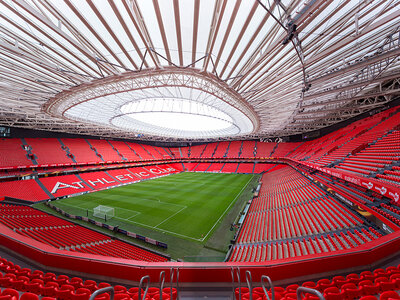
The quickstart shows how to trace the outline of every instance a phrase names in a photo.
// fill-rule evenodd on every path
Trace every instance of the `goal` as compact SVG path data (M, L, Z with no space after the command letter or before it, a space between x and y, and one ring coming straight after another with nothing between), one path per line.
M94 208L93 216L96 217L103 219L106 221L114 217L114 209L115 208L106 206L100 205Z

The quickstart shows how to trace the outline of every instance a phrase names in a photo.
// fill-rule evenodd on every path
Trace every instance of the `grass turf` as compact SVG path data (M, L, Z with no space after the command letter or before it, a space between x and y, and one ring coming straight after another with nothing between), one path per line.
M118 224L122 228L167 242L172 240L162 238L165 234L189 241L205 244L207 240L218 227L225 215L244 191L249 189L253 182L253 175L237 174L195 173L185 172L121 187L64 199L52 203L72 214L86 215L86 210L90 210L89 217L92 216L93 208L99 205L115 207L115 217L106 222L113 225Z

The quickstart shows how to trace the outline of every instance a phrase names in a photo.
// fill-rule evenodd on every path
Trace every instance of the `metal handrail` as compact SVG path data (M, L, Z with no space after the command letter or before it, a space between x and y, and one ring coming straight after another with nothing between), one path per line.
M90 296L89 300L94 300L97 296L102 294L105 293L110 292L110 300L113 300L114 298L114 288L112 286L108 286L110 287L107 287L97 290Z
M297 291L296 292L297 296L297 300L301 300L301 297L302 293L308 293L316 295L320 300L325 300L324 295L323 297L322 293L317 290L309 288L303 287L298 287Z
M176 269L176 283L177 299L178 300L180 299L179 290L179 268L173 268L173 266L170 270L170 299L173 299L173 290L174 275Z
M271 291L271 300L275 300L275 296L274 287L272 282L269 276L263 275L261 277L261 284L265 295L267 299L268 300L270 300L268 293L268 289L265 286L265 281L266 279L270 287Z
M236 274L238 282L239 298L240 300L241 298L241 284L240 271L240 267L236 267L236 270L233 266L231 271L233 283L234 285L234 275ZM233 293L233 299L235 299L235 293Z
M246 280L249 291L249 299L253 300L253 296L252 279L251 273L248 269L245 274L246 274Z
M148 275L142 277L139 284L138 299L141 300L145 300L150 284L150 276ZM145 282L146 285L143 297L141 297L141 293L143 284Z
M160 294L159 299L161 300L164 298L162 297L163 291L165 280L165 271L161 271L160 273L159 282L160 282L159 291Z

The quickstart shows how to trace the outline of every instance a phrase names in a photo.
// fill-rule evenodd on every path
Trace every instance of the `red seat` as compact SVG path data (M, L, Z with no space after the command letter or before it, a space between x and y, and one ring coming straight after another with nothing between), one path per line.
M29 277L30 277L31 281L33 279L43 279L44 275L44 273L43 272L39 270L36 270L32 272Z
M290 293L286 293L284 299L287 300L297 300L297 294L292 292Z
M375 286L377 286L381 292L388 291L396 289L396 284L388 279L387 277L377 277L379 278L375 279Z
M334 283L333 283L328 279L322 279L317 282L317 284L316 289L322 293L323 293L326 288L333 287L335 286Z
M58 283L50 281L46 283L44 287L42 287L41 294L43 296L52 297L56 297L56 293L59 287Z
M337 287L328 287L330 288L326 288L324 292L324 296L325 300L342 300L343 298L343 297L340 291Z
M48 272L48 273L45 274L43 278L44 282L46 283L50 281L54 281L56 279L56 275L53 273Z
M373 273L375 277L375 278L382 277L388 277L386 271L384 269L380 268L376 269L373 272Z
M89 289L83 288L78 288L76 291L72 292L72 300L87 300L89 299L91 295L91 291Z
M23 291L23 288L26 282L29 282L29 278L25 276L20 276L13 280L11 282L11 287L16 290L21 291Z
M15 299L19 299L19 292L16 290L10 288L6 288L2 291L1 296L10 296L10 297Z
M242 297L244 295L242 294L249 293L249 289L246 287L241 287L240 289L240 293ZM235 296L236 300L239 300L239 288L236 288L235 291ZM164 288L163 293L164 293L170 294L170 290L169 287L167 292L166 289L168 288Z
M43 280L39 279L33 279L29 282L26 282L24 286L24 291L32 293L39 295L41 294L42 286L43 288L44 284Z
M59 275L56 280L55 278L53 281L57 282L59 285L60 286L61 286L65 284L69 284L69 277L66 275Z
M97 283L95 281L91 280L86 280L84 283L83 287L89 289L92 293L97 290Z
M362 280L364 281L360 281L358 285L360 289L362 295L365 295L363 296L378 294L379 292L379 288L372 283L372 281L368 280Z
M102 283L99 283L97 288L100 289L111 286L110 284L105 282L100 282Z
M377 297L370 295L366 296L364 296L359 299L360 300L378 300Z
M129 300L132 298L128 295L130 294L124 293L118 293L114 295L114 300ZM163 295L163 300L169 300L169 296L168 298L166 294L165 294L166 296ZM157 297L157 295L152 299L159 300L159 294Z
M359 288L353 283L345 283L347 284L343 284L341 288L342 294L345 299L355 299L360 297L361 296L361 292Z
M127 288L124 286L119 285L115 285L114 288L114 293L116 294L121 293L125 293L127 292Z
M373 282L374 281L376 277L371 273L373 272L368 271L364 271L360 273L360 278L361 282L363 280L369 280Z
M390 266L386 268L386 274L390 276L394 274L400 274L400 270L399 270L394 266Z
M383 292L380 296L379 300L383 300L396 299L400 299L400 297L398 293L394 291L387 291Z
M83 280L81 278L77 277L72 277L69 284L73 286L74 286L75 290L79 288L82 288L83 286Z
M392 274L390 277L390 281L394 283L396 285L396 289L400 289L400 274L394 273L396 274Z
M296 293L297 289L300 286L297 284L292 284L286 287L286 293Z
M358 284L360 280L359 275L355 273L350 273L352 274L349 274L346 276L346 280L357 285Z
M74 287L71 285L63 284L56 292L56 298L62 300L71 300L72 298L72 294L74 291Z
M172 288L172 299L175 300L177 299L177 290L176 288ZM169 295L171 295L171 288L164 288L163 291L163 293L165 293Z
M307 281L303 283L302 286L305 287L309 288L316 289L317 286L315 282L311 281Z
M262 300L263 298L259 294L253 293L251 298L250 293L244 293L243 295L242 293L242 298L240 299L245 300Z
M6 288L11 288L11 282L14 280L16 280L16 278L15 274L8 274L10 273L6 274L5 273L4 277L0 278L0 286Z
M23 300L39 300L39 299L38 295L32 293L26 292L27 293L22 294L20 298L18 299Z
M342 276L336 276L334 277L333 277L332 281L335 285L336 287L341 288L342 285L350 282L344 277Z

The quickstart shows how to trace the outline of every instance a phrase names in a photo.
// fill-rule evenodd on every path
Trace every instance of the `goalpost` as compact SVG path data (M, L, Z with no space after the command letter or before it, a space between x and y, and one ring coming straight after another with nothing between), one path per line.
M115 208L106 206L100 205L94 208L93 216L96 217L103 219L106 221L114 217L114 209Z

